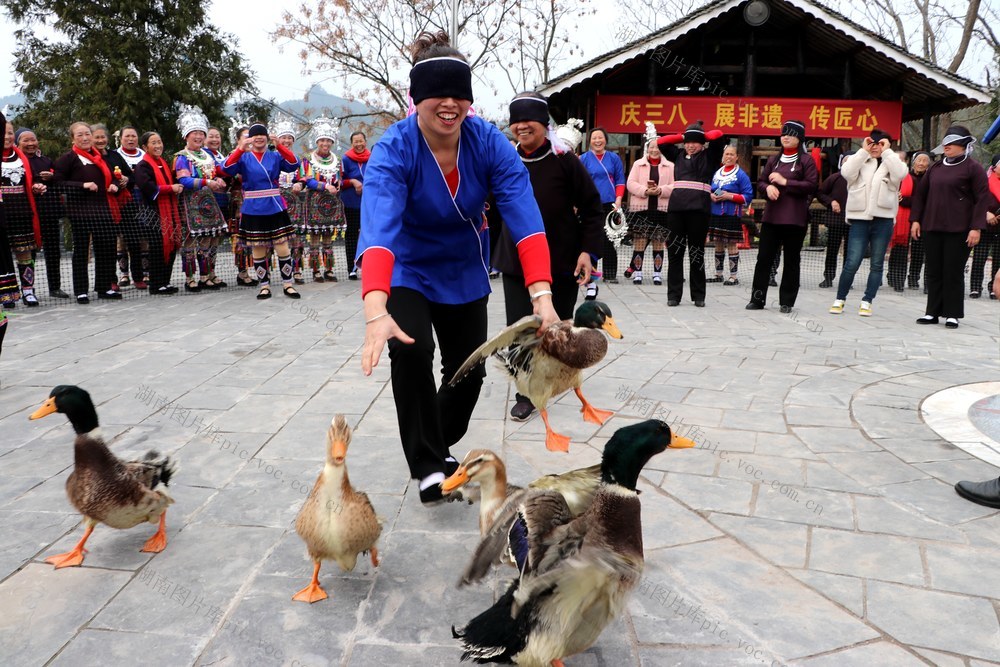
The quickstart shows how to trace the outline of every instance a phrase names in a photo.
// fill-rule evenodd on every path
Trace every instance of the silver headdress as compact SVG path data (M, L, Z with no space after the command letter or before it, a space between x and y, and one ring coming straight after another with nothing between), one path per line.
M564 142L569 148L569 150L574 151L582 144L583 136L582 130L584 123L581 119L570 118L565 125L559 126L555 132L556 136Z
M328 139L336 143L339 136L339 120L335 118L320 117L313 120L310 136L311 143L314 145L320 139Z
M268 131L274 136L279 137L289 135L296 139L298 135L298 125L294 119L284 114L277 114Z
M656 130L654 123L650 121L645 121L644 148L644 155L648 155L648 147L651 141L656 140L658 136Z
M181 105L180 112L177 122L177 126L182 137L186 138L191 132L199 130L207 133L208 127L208 119L199 107L187 105Z
M251 123L251 121L247 118L234 117L230 119L230 127L228 132L231 144L235 146L238 141L237 132L242 128L248 128Z

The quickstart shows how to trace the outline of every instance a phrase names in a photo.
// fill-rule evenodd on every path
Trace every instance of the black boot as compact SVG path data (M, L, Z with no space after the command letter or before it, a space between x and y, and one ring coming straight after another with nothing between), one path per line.
M978 504L993 508L1000 508L1000 478L983 482L976 482L960 481L955 485L955 489L958 494L964 498Z

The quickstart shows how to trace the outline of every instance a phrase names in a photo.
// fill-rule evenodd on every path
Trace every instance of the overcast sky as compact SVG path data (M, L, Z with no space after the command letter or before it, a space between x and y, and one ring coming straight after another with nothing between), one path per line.
M314 82L319 82L331 94L341 95L345 93L339 80L323 81L321 76L302 76L302 63L298 55L299 48L292 44L283 49L269 38L269 34L280 21L285 8L298 5L301 0L294 0L290 3L254 3L252 12L247 11L246 0L212 0L210 7L210 20L219 29L236 35L239 39L241 52L257 75L256 83L263 96L279 101L302 98ZM587 46L586 59L594 57L618 45L614 32L607 32L583 41ZM15 27L5 14L0 29L0 50L7 63L12 63L15 45L13 35ZM18 93L17 81L10 65L0 68L9 74L0 74L0 98ZM588 23L595 25L612 25L613 21L605 22L602 16L611 15L613 4L612 0L592 0L592 5L599 9L599 16L589 18ZM574 59L574 64L565 63L556 69L560 72L567 70L579 62Z

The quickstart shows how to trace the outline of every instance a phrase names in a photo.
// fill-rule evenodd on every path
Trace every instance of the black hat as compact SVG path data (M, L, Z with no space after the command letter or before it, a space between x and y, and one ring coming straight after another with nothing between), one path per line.
M537 122L547 127L549 120L549 107L546 99L532 96L516 97L509 105L509 123L512 125L518 122L531 121Z
M881 139L885 139L892 143L892 138L890 134L878 128L874 128L869 135L874 143L878 143Z
M260 123L255 123L250 126L248 133L248 137L263 136L267 136L268 132L267 128L264 124Z
M994 154L991 159L991 166L995 168L1000 164L1000 154Z
M683 142L706 143L706 138L702 120L698 120L695 122L688 126L683 135Z
M780 132L782 136L790 136L798 138L800 143L805 140L805 125L803 121L797 120L786 120L782 126Z

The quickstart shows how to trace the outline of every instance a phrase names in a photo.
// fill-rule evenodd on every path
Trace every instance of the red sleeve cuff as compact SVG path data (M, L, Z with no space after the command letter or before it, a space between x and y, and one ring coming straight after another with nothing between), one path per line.
M742 194L733 194L733 196L732 200L734 203L742 205L746 203L746 202Z
M173 189L171 185L161 185L159 186L158 187L158 193L163 194L170 193Z
M679 143L683 141L683 134L670 134L659 137L657 141L658 145L662 145L673 144Z
M228 157L225 162L224 165L225 168L231 167L238 163L240 159L243 154L243 152L240 148L236 148Z
M286 147L278 143L275 147L277 151L286 161L290 163L294 163L298 162L298 158Z
M394 262L394 256L388 249L380 247L373 247L366 250L363 255L362 286L362 299L369 291L383 291L389 295Z
M525 280L525 285L529 285L535 282L543 281L551 283L551 263L549 249L545 233L536 233L521 240L517 245L517 249Z
M353 187L353 184L351 179L347 178L348 179L342 179L342 186L345 187Z
M708 141L713 141L720 138L724 135L723 131L717 129L713 130L706 131L705 136Z
M625 185L617 185L615 190L616 194L616 198L621 198L624 196L625 190Z

